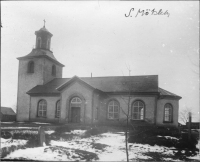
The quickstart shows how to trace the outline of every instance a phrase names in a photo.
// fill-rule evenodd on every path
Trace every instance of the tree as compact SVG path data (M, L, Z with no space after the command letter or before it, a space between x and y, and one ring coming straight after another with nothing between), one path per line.
M123 89L127 92L126 96L121 96L121 97L125 103L126 105L126 107L122 108L121 106L120 108L125 116L126 117L125 121L126 123L125 136L125 140L126 152L127 162L129 162L129 158L128 143L129 126L130 124L133 128L133 126L129 121L131 118L131 100L133 97L133 95L131 93L135 84L133 81L129 80L130 78L130 77L124 77L124 78L121 84L122 84L125 89ZM129 71L129 76L130 76L130 69L128 69ZM128 111L125 111L126 110Z
M133 81L129 80L131 78L124 76L122 81L119 84L119 86L123 86L124 87L124 91L127 92L125 95L119 97L124 101L124 102L126 106L124 107L120 107L120 109L123 113L125 115L125 119L123 119L119 120L120 125L121 125L125 126L123 125L125 122L126 127L125 128L124 134L125 132L125 144L126 152L127 162L129 162L129 158L128 143L129 127L130 124L133 128L133 126L129 121L131 118L131 112L130 114L131 110L130 111L131 107L131 100L133 97L133 95L131 94L133 87L134 85L135 87L135 83ZM111 96L107 94L108 97L112 97Z
M189 112L191 112L193 117L194 114L191 109L192 108L186 107L184 109L180 111L179 115L179 119L182 123L186 124L189 120Z

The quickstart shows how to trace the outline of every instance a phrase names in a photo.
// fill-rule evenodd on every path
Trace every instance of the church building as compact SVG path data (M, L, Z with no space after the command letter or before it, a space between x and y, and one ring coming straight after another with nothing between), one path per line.
M81 77L75 76L71 78L62 78L62 72L64 65L57 60L51 50L51 39L53 35L48 31L45 26L35 32L36 38L36 46L29 54L22 57L16 58L19 60L18 81L17 108L17 121L29 121L46 122L91 124L96 123L108 125L111 124L119 125L126 121L127 114L131 123L140 124L150 124L164 126L178 126L178 121L179 101L181 97L165 90L159 87L158 82L158 75L128 76L95 77Z

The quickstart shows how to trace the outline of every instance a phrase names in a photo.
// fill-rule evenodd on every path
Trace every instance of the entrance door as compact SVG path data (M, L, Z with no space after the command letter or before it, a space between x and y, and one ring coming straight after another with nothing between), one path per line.
M80 107L72 107L71 110L71 118L73 123L80 123Z

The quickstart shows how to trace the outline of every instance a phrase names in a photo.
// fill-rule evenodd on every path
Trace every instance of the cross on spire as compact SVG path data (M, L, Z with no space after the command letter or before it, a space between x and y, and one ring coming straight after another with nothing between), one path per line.
M44 22L44 26L45 28L45 23L46 23L45 19L43 20Z

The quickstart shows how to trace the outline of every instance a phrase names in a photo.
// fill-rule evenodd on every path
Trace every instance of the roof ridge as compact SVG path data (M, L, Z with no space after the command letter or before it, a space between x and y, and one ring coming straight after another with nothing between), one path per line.
M105 76L91 77L78 77L81 78L102 78L115 77L139 77L152 76L159 76L157 75L135 75L133 76Z

